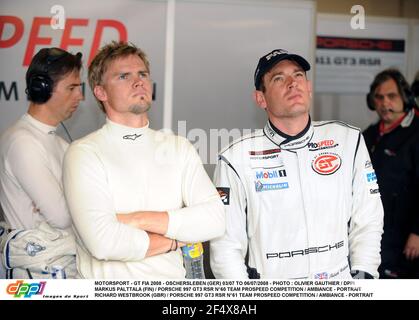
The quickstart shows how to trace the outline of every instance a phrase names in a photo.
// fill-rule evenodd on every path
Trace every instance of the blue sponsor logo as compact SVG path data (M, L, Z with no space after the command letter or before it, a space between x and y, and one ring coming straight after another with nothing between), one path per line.
M373 182L377 180L377 178L375 172L370 172L372 173L367 173L367 181L369 182Z
M255 184L255 188L256 192L260 192L274 190L286 189L289 188L288 182L277 183L271 184L264 184L259 181L256 181Z
M256 172L256 179L268 179L284 177L286 176L286 170L284 169L280 170L276 170L260 171Z

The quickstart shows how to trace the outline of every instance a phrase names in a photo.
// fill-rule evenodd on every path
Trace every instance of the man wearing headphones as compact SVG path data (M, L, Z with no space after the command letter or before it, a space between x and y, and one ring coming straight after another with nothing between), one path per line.
M370 87L370 91L367 96L367 104L370 109L376 111L379 117L379 121L365 130L364 135L365 139L377 177L384 208L384 232L381 244L381 253L382 261L379 268L380 278L419 278L419 206L417 198L419 194L419 120L415 113L416 103L413 95L406 80L398 70L392 69L387 69L376 75Z
M27 94L30 102L28 110L19 120L4 132L0 139L0 199L6 222L17 232L10 235L3 258L9 277L30 278L47 278L52 276L53 266L43 263L47 260L54 261L54 266L64 268L69 264L74 264L74 239L68 229L71 225L71 219L64 196L61 179L63 156L69 144L56 134L57 126L63 121L71 117L82 99L80 72L82 66L81 53L74 55L58 48L43 48L33 58L26 74ZM13 247L24 252L14 252ZM63 259L57 259L62 255L67 257ZM19 262L13 257L20 256ZM52 239L55 243L47 242ZM67 269L67 275L71 274Z

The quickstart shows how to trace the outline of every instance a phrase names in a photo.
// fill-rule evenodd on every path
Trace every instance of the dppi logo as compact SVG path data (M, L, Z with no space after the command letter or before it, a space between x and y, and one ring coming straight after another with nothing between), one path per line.
M340 168L341 164L341 159L338 154L330 153L323 153L317 156L316 156L312 162L312 169L317 173L321 175L329 175L334 173Z
M6 290L7 294L14 295L15 299L23 296L25 298L29 298L33 295L41 295L43 292L45 288L46 282L42 281L38 283L24 283L22 280L18 280L16 283L12 283L7 286Z

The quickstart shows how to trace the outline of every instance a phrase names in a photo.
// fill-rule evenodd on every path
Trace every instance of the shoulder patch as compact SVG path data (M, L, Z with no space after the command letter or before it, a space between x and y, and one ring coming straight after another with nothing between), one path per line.
M222 187L218 187L216 188L224 205L229 205L230 195L230 188Z

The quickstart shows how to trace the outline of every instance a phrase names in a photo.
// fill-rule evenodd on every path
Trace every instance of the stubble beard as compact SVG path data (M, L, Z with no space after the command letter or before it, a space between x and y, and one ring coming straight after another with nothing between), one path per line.
M142 105L137 104L133 105L132 104L129 108L129 112L134 113L132 114L138 115L144 113L145 113L151 108L151 104L149 103Z

